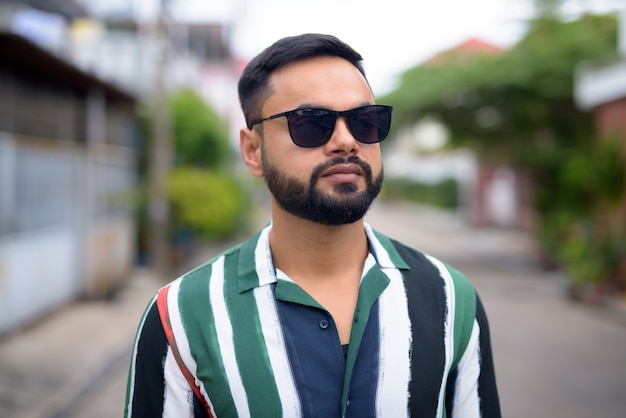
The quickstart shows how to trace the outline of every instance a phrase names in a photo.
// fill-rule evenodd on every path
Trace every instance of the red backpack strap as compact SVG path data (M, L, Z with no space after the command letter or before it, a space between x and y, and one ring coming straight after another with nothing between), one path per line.
M190 386L201 403L209 418L213 418L214 415L207 401L201 392L200 388L196 383L195 377L186 365L183 360L179 350L171 323L169 312L168 302L167 301L170 288L170 284L160 289L157 295L157 300L156 300L161 322L168 342L177 363L183 375Z

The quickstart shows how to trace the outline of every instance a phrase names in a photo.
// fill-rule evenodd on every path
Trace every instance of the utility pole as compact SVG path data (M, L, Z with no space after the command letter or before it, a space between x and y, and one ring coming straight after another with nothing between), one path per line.
M164 276L170 274L171 264L171 258L169 240L169 208L166 190L166 180L170 168L172 151L171 138L171 125L168 101L168 91L166 78L168 63L170 42L167 18L168 6L168 0L160 0L160 6L154 31L157 48L157 55L155 77L153 128L153 141L151 150L149 176L149 229L148 233L150 266L156 273Z

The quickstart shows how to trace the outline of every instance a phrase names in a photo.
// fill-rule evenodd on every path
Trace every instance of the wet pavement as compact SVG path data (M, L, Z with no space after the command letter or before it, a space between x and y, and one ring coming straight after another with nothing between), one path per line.
M512 418L560 417L577 418L621 418L626 416L626 312L621 303L608 307L593 307L570 301L565 295L566 278L559 273L542 271L537 268L532 239L523 232L497 229L475 230L464 225L454 214L417 206L376 203L366 219L375 228L451 264L466 274L477 287L489 315L503 415ZM128 366L135 331L144 308L156 290L165 281L139 268L121 293L111 301L86 301L73 303L26 329L0 339L0 417L31 418L118 417L122 415ZM192 264L214 255L218 249L208 248Z

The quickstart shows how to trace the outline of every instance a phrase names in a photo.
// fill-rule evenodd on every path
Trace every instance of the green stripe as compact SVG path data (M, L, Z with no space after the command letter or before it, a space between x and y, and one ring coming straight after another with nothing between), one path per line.
M402 258L393 244L390 238L385 235L374 230L374 235L385 250L388 256L393 264L395 268L400 269L411 269L410 268L403 258ZM377 259L378 264L381 265L380 261ZM375 258L378 255L374 254Z
M327 311L327 310L299 286L295 283L284 280L278 280L276 285L275 294L276 298L279 300L317 308Z
M454 284L455 304L454 331L454 354L452 366L452 371L456 367L466 349L470 339L474 323L476 308L476 298L475 291L469 280L460 272L448 265L445 265L451 276Z
M345 409L349 392L350 382L356 358L370 314L370 310L378 298L389 284L390 280L388 276L379 269L378 265L374 265L364 276L360 286L358 299L351 331L346 367L342 397L342 417L345 413Z
M238 285L237 292L240 293L253 289L259 285L259 278L256 269L256 249L261 232L259 232L239 246L239 251L233 253L233 257L237 253L238 263L238 268L237 275L232 277L237 277Z
M239 260L236 256L226 257L224 269L226 304L232 326L235 351L238 367L247 396L251 417L277 417L282 416L282 407L265 342L253 291L238 293L237 272Z
M212 264L206 264L183 277L180 287L178 303L191 353L197 364L197 370L196 377L204 383L207 392L215 409L217 416L237 416L237 412L228 383L218 342L214 316L211 309L210 300L209 284L212 271Z

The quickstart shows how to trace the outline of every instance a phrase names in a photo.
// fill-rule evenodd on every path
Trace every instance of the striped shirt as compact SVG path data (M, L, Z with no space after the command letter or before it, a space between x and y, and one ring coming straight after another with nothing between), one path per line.
M442 262L380 234L365 224L370 251L364 266L348 349L345 357L332 316L294 282L273 266L268 237L270 226L240 245L231 249L162 288L149 305L140 324L133 352L127 391L125 417L282 417L500 417L500 411L486 315L474 288L462 274Z

